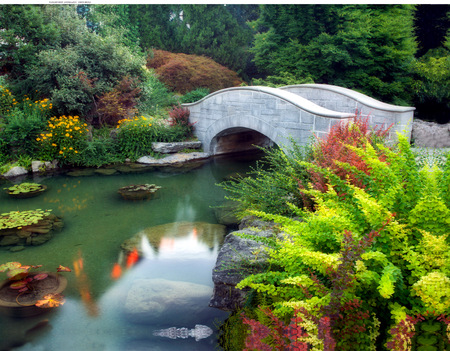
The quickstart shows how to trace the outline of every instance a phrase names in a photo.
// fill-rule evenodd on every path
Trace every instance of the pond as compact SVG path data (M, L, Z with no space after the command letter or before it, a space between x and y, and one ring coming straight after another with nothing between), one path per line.
M53 213L63 218L64 226L50 241L38 246L27 246L22 251L12 252L6 247L0 247L0 263L15 261L31 265L43 264L43 268L53 271L60 265L72 268L72 273L63 273L69 282L64 294L67 302L61 307L39 316L22 318L0 315L0 350L75 350L218 350L218 327L228 317L228 313L208 307L213 285L211 275L224 234L220 231L208 230L210 224L217 224L214 207L224 200L224 191L215 185L230 174L247 172L259 155L251 155L251 158L217 158L197 169L184 173L152 172L76 177L65 175L33 179L48 186L48 190L37 197L26 199L11 199L3 191L0 195L0 213L14 210L51 209ZM125 201L116 191L125 185L151 183L162 187L155 199L139 201ZM193 329L197 324L212 328L213 335L202 338L171 338L157 331L173 327ZM121 248L123 242L136 236L143 237L142 247L143 255L137 262L128 260ZM149 302L141 297L151 290L159 292L155 302ZM177 307L164 309L164 303ZM4 181L0 186L5 187L10 184ZM151 233L147 237L141 233Z

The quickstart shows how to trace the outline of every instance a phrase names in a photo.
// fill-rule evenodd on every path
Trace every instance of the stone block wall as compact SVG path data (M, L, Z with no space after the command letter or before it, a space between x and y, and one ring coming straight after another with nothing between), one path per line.
M195 133L199 140L203 142L204 151L214 154L218 152L217 147L217 138L230 130L237 129L241 131L246 129L255 130L270 139L280 147L289 146L291 138L302 144L308 143L314 134L319 137L326 135L333 124L343 120L351 119L355 113L331 111L295 94L290 92L268 87L240 87L225 89L214 93L195 103L184 104L190 111L190 122L195 124Z
M414 113L415 108L387 104L355 91L337 86L320 84L302 84L300 85L293 85L280 88L282 90L291 92L300 96L320 106L336 111L358 114L369 117L369 123L374 127L387 127L393 124L390 133L390 138L395 140L397 131L404 133L410 139L411 135Z

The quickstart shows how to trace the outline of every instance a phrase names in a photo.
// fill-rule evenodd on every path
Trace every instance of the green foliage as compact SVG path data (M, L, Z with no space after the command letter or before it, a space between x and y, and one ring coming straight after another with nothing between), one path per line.
M80 155L80 159L79 164L86 167L100 167L106 165L122 162L124 161L124 157L120 155L117 149L117 145L112 139L108 138L95 138L92 140L87 142L86 146Z
M183 52L189 54L201 55L211 57L215 61L235 71L245 69L250 54L245 50L249 46L252 39L252 33L247 23L239 24L227 8L227 6L206 4L196 4L194 5L182 4L180 10L174 14L182 12L182 19L178 15L173 19L176 24L176 33L179 39L178 46L180 47L174 48L176 52Z
M302 5L262 5L260 19L253 24L258 32L254 37L254 44L250 51L255 55L254 60L260 71L268 75L277 76L286 71L297 77L310 77L317 83L333 84L359 90L371 96L396 103L405 102L411 100L411 91L404 87L411 86L412 80L408 74L416 49L416 44L413 38L413 19L414 7L406 5Z
M373 315L385 325L390 326L389 311L403 310L395 319L395 323L406 319L406 313L413 315L428 312L430 317L450 314L450 257L448 253L449 213L447 198L449 163L445 164L444 169L418 165L407 140L403 135L398 135L399 142L394 150L379 144L374 147L368 143L343 145L358 158L366 173L346 162L337 162L348 174L344 177L338 176L336 168L317 166L317 156L312 162L296 161L299 166L322 175L325 179L326 189L319 189L312 183L302 192L314 201L313 211L289 204L290 216L278 214L252 210L251 214L279 223L281 234L268 251L270 270L246 277L237 286L241 288L249 287L266 298L278 316L289 316L294 310L303 309L317 318L329 315L337 350L345 350L346 345L354 345L356 338L369 349L375 350L380 344L380 339L368 337L368 332L373 329L368 316ZM381 331L381 340L388 340L388 329ZM364 181L360 184L352 182L356 175ZM348 305L353 301L364 301L364 305Z
M57 114L68 114L85 116L90 114L94 121L97 115L95 104L98 97L111 90L125 76L140 78L145 61L144 56L132 51L120 42L120 38L113 34L102 36L92 32L86 27L86 22L78 17L75 6L59 6L42 5L38 6L12 6L5 9L18 22L11 24L11 37L15 35L23 38L24 46L19 45L19 50L15 50L13 46L7 46L6 55L10 54L15 63L20 58L20 73L12 68L11 79L11 87L18 95L25 94L30 95L37 90L42 95L50 98ZM19 19L21 15L27 18L31 16L33 20L28 24ZM26 53L21 49L31 51Z
M198 88L196 89L191 91L182 96L180 100L181 103L192 103L200 100L208 95L209 95L210 91L208 88Z
M16 157L19 155L25 155L34 156L38 150L35 138L45 127L46 119L45 115L38 110L29 111L16 108L4 117L4 127L0 131L0 137L8 143L10 149L9 152Z
M122 156L127 158L136 159L141 156L153 154L152 145L153 142L171 142L183 139L185 132L184 128L177 126L167 126L159 121L141 116L130 119L119 121L117 135L117 147Z
M306 184L308 179L308 175L306 169L296 161L308 159L310 151L307 147L303 147L293 142L292 149L285 153L279 149L274 149L264 150L266 154L263 159L248 175L225 181L218 185L228 192L226 198L237 202L237 216L244 217L250 209L258 210L275 214L288 214L292 213L291 209L285 205L288 202L302 207L304 199L299 188L299 182Z
M175 104L175 99L172 93L169 92L167 86L158 79L153 69L149 69L145 68L144 71L142 81L140 86L141 90L141 96L138 102L137 108L141 114L148 114L153 115L166 108Z
M311 77L300 78L295 76L291 73L283 71L278 74L280 75L270 75L265 78L266 79L258 78L252 80L252 85L257 85L273 87L280 87L289 85L306 84L310 84L314 83Z

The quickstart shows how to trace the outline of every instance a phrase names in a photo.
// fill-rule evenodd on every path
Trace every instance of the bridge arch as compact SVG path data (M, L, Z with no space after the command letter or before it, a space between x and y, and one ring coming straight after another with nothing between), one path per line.
M294 93L275 88L265 87L238 87L220 90L209 95L197 102L182 105L190 110L190 122L195 124L195 134L203 144L204 151L213 154L218 153L217 144L217 138L228 132L243 130L252 130L262 134L281 148L288 147L292 138L300 144L306 144L310 139L313 133L320 137L327 134L332 125L342 120L348 120L354 117L355 113L333 111L318 105Z

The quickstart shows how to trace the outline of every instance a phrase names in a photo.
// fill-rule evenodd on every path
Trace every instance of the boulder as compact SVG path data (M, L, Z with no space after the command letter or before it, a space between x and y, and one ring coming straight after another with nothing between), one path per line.
M208 153L200 152L195 152L191 153L178 153L172 154L160 159L157 159L150 156L144 156L138 159L137 162L140 163L155 166L173 166L182 165L189 162L208 159L210 155Z
M12 167L10 170L3 174L4 177L9 178L15 177L23 175L26 175L28 172L25 168L20 166L15 166L17 167Z
M212 288L207 286L188 282L178 281L172 281L164 279L139 279L134 281L127 295L124 307L124 314L131 322L142 323L157 323L164 319L165 324L183 325L189 323L193 314L200 320L207 317L209 313L208 301L211 295Z
M51 162L47 161L32 161L31 168L32 166L32 173L43 172L58 169L58 162L59 161L55 160Z
M223 225L230 226L239 224L239 220L235 214L236 202L232 201L227 201L213 209L218 223Z
M413 123L412 132L412 138L415 147L445 148L450 147L450 123L444 124L439 124L431 122L428 122L416 119Z
M240 233L264 237L274 237L273 223L261 221L252 217L244 219L241 223L239 231L229 233L226 237L217 258L216 264L213 270L212 278L214 283L213 295L210 301L210 306L227 311L232 311L243 306L245 302L248 290L242 289L236 289L236 285L244 278L248 275L260 272L264 270L268 256L264 249L264 245L257 241L249 239L241 238L236 234Z
M203 144L199 141L191 141L187 142L173 142L169 143L165 142L156 142L152 143L152 147L153 151L166 154L169 153L176 153L185 149L200 149L202 145Z

